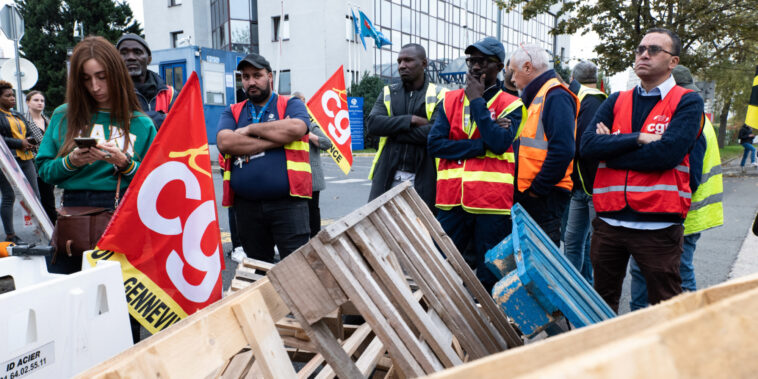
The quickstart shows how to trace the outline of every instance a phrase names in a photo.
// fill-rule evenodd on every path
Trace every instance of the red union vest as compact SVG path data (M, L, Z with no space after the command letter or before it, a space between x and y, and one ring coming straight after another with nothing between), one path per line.
M468 213L497 214L509 214L513 203L513 187L515 167L515 159L512 146L504 153L499 156L488 150L483 156L460 160L439 159L437 178L436 206L441 209L448 210L456 206L462 206ZM449 139L453 140L476 139L480 138L480 133L470 115L469 100L465 97L464 89L446 92L444 99L444 109L450 125ZM519 98L500 91L486 104L493 119L523 108L523 104ZM526 120L523 116L520 128Z
M165 113L168 113L172 105L172 101L174 100L175 89L171 86L167 86L168 88L167 90L161 91L158 93L155 99L156 102L155 109L157 111Z
M283 146L285 151L287 174L289 183L290 195L294 197L312 198L312 181L310 161L308 136L306 135L300 139ZM230 155L226 154L220 161L221 168L224 170L223 181L223 190L222 205L228 207L233 205L233 192L230 185L232 159ZM284 115L289 97L277 95L277 110L279 118ZM248 100L231 105L231 109L235 122L238 122L241 114Z
M600 162L594 183L593 202L597 212L610 212L623 210L627 206L638 213L673 214L685 219L691 203L691 191L689 181L689 154L673 169L647 172L613 169L606 166L605 162ZM679 86L674 86L665 97L656 104L647 117L640 132L663 135L683 95L692 91ZM632 133L633 98L635 89L620 92L614 107L614 121L611 133Z

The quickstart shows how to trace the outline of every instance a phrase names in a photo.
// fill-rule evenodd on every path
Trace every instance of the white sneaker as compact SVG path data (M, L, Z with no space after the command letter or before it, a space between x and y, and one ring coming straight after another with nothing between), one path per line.
M751 165L754 166L758 166L758 162L752 162Z
M239 246L232 251L231 255L231 259L237 263L241 263L247 256L244 250L241 246Z

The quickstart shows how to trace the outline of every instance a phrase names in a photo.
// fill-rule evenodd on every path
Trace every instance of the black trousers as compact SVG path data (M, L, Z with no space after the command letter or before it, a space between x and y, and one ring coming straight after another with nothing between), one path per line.
M448 234L471 268L476 270L476 276L489 293L498 280L489 270L484 263L484 258L487 251L499 243L506 237L511 234L512 226L511 219L508 215L474 214L466 212L460 205L448 210L439 210L436 216L444 231Z
M310 236L308 203L307 199L296 198L292 197L276 200L249 200L236 196L234 202L234 209L236 218L237 232L244 250L248 257L274 263L274 247L277 246L281 260L308 241Z
M314 191L311 198L308 202L309 213L309 217L310 237L314 237L321 229L321 220L319 204L319 199L320 191Z
M549 193L544 196L536 198L530 196L526 193L517 192L514 200L522 206L555 244L558 248L560 245L561 235L560 231L563 215L566 210L570 200L570 193L553 187Z
M38 176L38 187L40 195L40 201L43 208L45 212L50 220L52 224L55 224L57 217L57 213L56 209L55 200L54 190L55 186L44 181Z

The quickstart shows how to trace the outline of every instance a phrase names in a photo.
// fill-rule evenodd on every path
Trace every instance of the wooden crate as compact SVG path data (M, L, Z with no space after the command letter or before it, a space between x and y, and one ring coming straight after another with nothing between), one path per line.
M343 349L348 355L357 357L358 367L366 376L374 370L386 372L391 369L391 363L386 367L377 369L381 359L385 358L386 351L367 324L357 325L343 325L342 320L343 310L339 309L324 319L334 336L338 338ZM300 362L305 363L297 373L298 378L307 378L317 373L316 378L331 378L335 376L334 372L321 355L317 353L314 346L300 324L292 318L285 317L275 323L278 332L293 362ZM231 294L252 285L257 281L263 279L274 264L245 257L238 265L228 293ZM252 370L255 359L251 349L245 348L229 360L228 366L220 378L235 377L227 373L245 372L239 368L248 368L248 377L257 377L262 375L259 371ZM353 310L351 314L357 314Z
M408 378L427 374L458 365L469 359L477 359L524 343L504 315L481 285L426 206L409 183L394 188L365 206L329 226L315 238L272 268L268 277L323 357L340 377L353 378L367 375L342 349L323 319L345 303L351 302L364 318L387 352L399 374ZM406 276L420 289L415 296Z
M294 378L296 375L274 323L287 315L289 311L268 280L264 278L245 289L227 297L196 313L163 331L142 341L124 352L78 375L81 378L193 378L232 376L242 377L248 374L276 378ZM248 346L252 347L249 355L255 356L255 363L250 365L230 362L230 358Z
M754 377L758 369L758 350L755 339L758 334L758 327L753 318L758 310L758 274L697 291L683 294L660 304L536 343L502 353L434 374L432 378L499 378L507 371L508 377L621 378L679 377Z

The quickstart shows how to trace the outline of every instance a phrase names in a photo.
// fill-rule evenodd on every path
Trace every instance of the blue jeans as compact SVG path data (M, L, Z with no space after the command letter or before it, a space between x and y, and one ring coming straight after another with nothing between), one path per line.
M744 151L740 166L744 166L747 158L749 154L751 159L751 163L754 163L756 160L756 149L752 144L748 143L742 143L744 150Z
M683 237L683 251L680 262L680 274L682 281L682 291L696 291L696 283L693 260L696 244L701 235L700 233L694 233ZM630 309L634 311L648 306L648 302L647 289L645 279L633 258L630 261L631 287L631 294Z
M592 230L591 226L591 222L595 217L595 213L591 196L586 194L582 189L573 191L569 205L567 222L565 236L564 253L567 258L591 286L593 283L592 266L590 260L590 243Z

